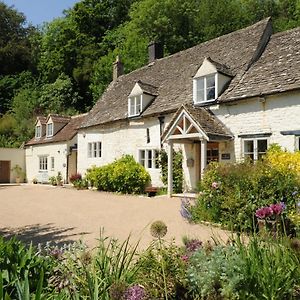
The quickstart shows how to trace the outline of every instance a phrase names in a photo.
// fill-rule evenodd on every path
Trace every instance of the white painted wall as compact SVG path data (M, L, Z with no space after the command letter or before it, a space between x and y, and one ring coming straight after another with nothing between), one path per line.
M231 131L236 136L233 143L228 142L223 145L222 152L231 152L231 156L238 161L242 159L242 139L237 135L246 134L272 133L269 139L269 143L277 143L289 151L295 151L295 136L291 135L283 135L279 132L290 130L300 130L300 93L292 92L265 97L265 100L257 98L231 104L212 107L213 112Z
M24 149L14 148L0 148L0 160L6 161L10 161L10 167L11 169L15 167L17 165L19 165L25 173L25 151ZM10 174L10 182L16 182L16 175L15 173L11 171Z
M26 147L25 153L26 161L26 170L28 182L32 182L32 180L36 178L40 182L48 182L49 177L53 176L57 176L58 172L61 172L64 182L66 182L67 176L67 155L69 152L69 147L78 141L76 136L71 141L67 142L58 143L54 143L35 145ZM48 171L39 171L39 157L44 155L48 157ZM54 169L51 169L51 157L54 157Z
M78 172L84 175L87 169L94 165L101 166L112 162L125 154L130 154L138 161L139 149L160 149L160 125L157 117L150 117L152 118L132 119L128 121L117 122L103 128L99 127L94 127L78 131ZM88 158L88 142L102 142L102 158ZM147 170L151 176L153 186L161 186L163 185L160 179L160 169L151 169L147 168ZM150 134L150 142L147 144L147 128L149 128ZM171 116L167 116L165 119L165 127L167 126L170 120Z

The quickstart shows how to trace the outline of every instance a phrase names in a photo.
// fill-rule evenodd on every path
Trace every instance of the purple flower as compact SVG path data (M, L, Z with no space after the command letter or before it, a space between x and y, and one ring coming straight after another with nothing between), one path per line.
M146 294L144 288L142 286L138 285L134 285L130 287L125 291L124 298L126 300L140 300L145 299Z
M257 210L256 211L255 216L260 219L263 219L268 217L272 215L273 213L272 209L269 207L265 207L261 208Z
M196 239L193 239L189 240L186 244L186 250L189 252L194 252L202 247L202 241Z
M296 196L298 193L299 192L295 190L292 194L292 196Z
M189 221L192 219L192 216L189 210L190 206L190 202L188 200L182 199L181 202L181 206L180 213L183 218Z

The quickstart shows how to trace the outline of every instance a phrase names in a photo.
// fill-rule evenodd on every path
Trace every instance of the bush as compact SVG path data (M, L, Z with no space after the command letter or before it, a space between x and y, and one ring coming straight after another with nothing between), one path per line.
M267 153L265 159L254 164L248 161L238 164L221 164L213 163L209 165L203 180L200 184L200 196L195 207L191 208L192 217L194 221L204 220L222 224L227 227L237 230L253 230L256 225L255 211L262 207L281 202L284 202L287 207L287 211L295 208L298 200L297 191L300 190L300 177L295 168L290 165L285 166L282 161L287 153L271 147L271 151Z
M193 254L189 260L189 266L187 271L188 287L194 299L272 299L276 300L287 299L299 299L299 286L300 282L299 278L299 258L293 250L287 246L284 240L279 241L269 240L261 240L255 236L249 239L248 244L244 244L236 239L232 245L224 246L219 245L208 251L202 247Z
M126 193L140 194L144 192L146 186L151 182L151 178L149 174L145 169L145 168L135 161L133 157L129 155L126 155L121 158L117 160L110 164L100 167L93 167L87 171L86 179L89 181L90 185L96 187L98 190L115 192Z
M70 177L70 181L73 185L74 181L81 180L82 179L82 175L79 173L75 173L77 174L72 174Z

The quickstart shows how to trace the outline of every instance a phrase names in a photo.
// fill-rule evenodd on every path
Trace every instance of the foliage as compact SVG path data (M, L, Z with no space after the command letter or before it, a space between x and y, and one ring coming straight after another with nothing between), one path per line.
M140 194L144 192L146 186L150 183L151 179L150 175L145 169L145 168L135 161L133 157L129 155L125 155L119 159L107 165L100 167L93 167L87 171L86 179L90 182L90 185L95 187L99 190L106 191L110 191L124 193L129 193Z
M70 177L70 182L72 183L77 180L81 180L82 179L82 175L79 173L74 173L76 174L72 174Z
M187 273L188 285L194 299L282 299L295 299L299 296L297 288L299 285L299 258L296 254L284 241L262 240L254 236L247 243L243 243L237 238L232 245L226 246L217 245L209 251L201 248L190 257Z
M200 184L200 196L195 207L191 208L192 215L194 220L204 220L222 224L228 227L238 230L242 229L247 230L253 230L255 225L254 213L259 208L280 202L284 202L287 207L287 211L295 207L298 198L297 192L300 188L300 178L295 166L299 163L297 159L290 163L290 157L297 157L299 153L289 154L280 150L276 150L277 155L271 147L270 153L268 152L264 160L253 164L248 162L233 164L210 164L203 180ZM284 158L288 155L288 160Z
M137 281L144 286L150 299L185 299L185 265L181 257L182 253L181 249L172 242L170 244L163 240L159 239L154 241L146 251L140 255L138 263L142 266L138 273Z
M51 262L49 262L48 258L40 256L34 247L30 245L29 248L19 241L12 239L6 242L1 236L0 241L0 291L1 299L8 299L29 300L29 294L35 294L35 299L41 299L41 293L42 287L46 285L45 278L47 273L51 268Z
M182 193L183 181L182 158L182 151L180 150L177 151L173 150L173 191L176 193ZM167 153L164 149L162 150L161 150L159 154L159 158L158 162L161 170L161 177L162 181L166 186L168 182L168 157Z

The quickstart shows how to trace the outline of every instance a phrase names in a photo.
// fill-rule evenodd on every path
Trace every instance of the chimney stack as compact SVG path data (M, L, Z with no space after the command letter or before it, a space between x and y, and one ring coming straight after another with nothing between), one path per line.
M162 58L163 56L163 48L162 44L154 41L153 41L148 45L149 63L150 63L157 59Z
M123 75L124 67L123 69L123 64L120 59L119 55L117 55L116 60L113 64L113 81L115 81L119 76Z

